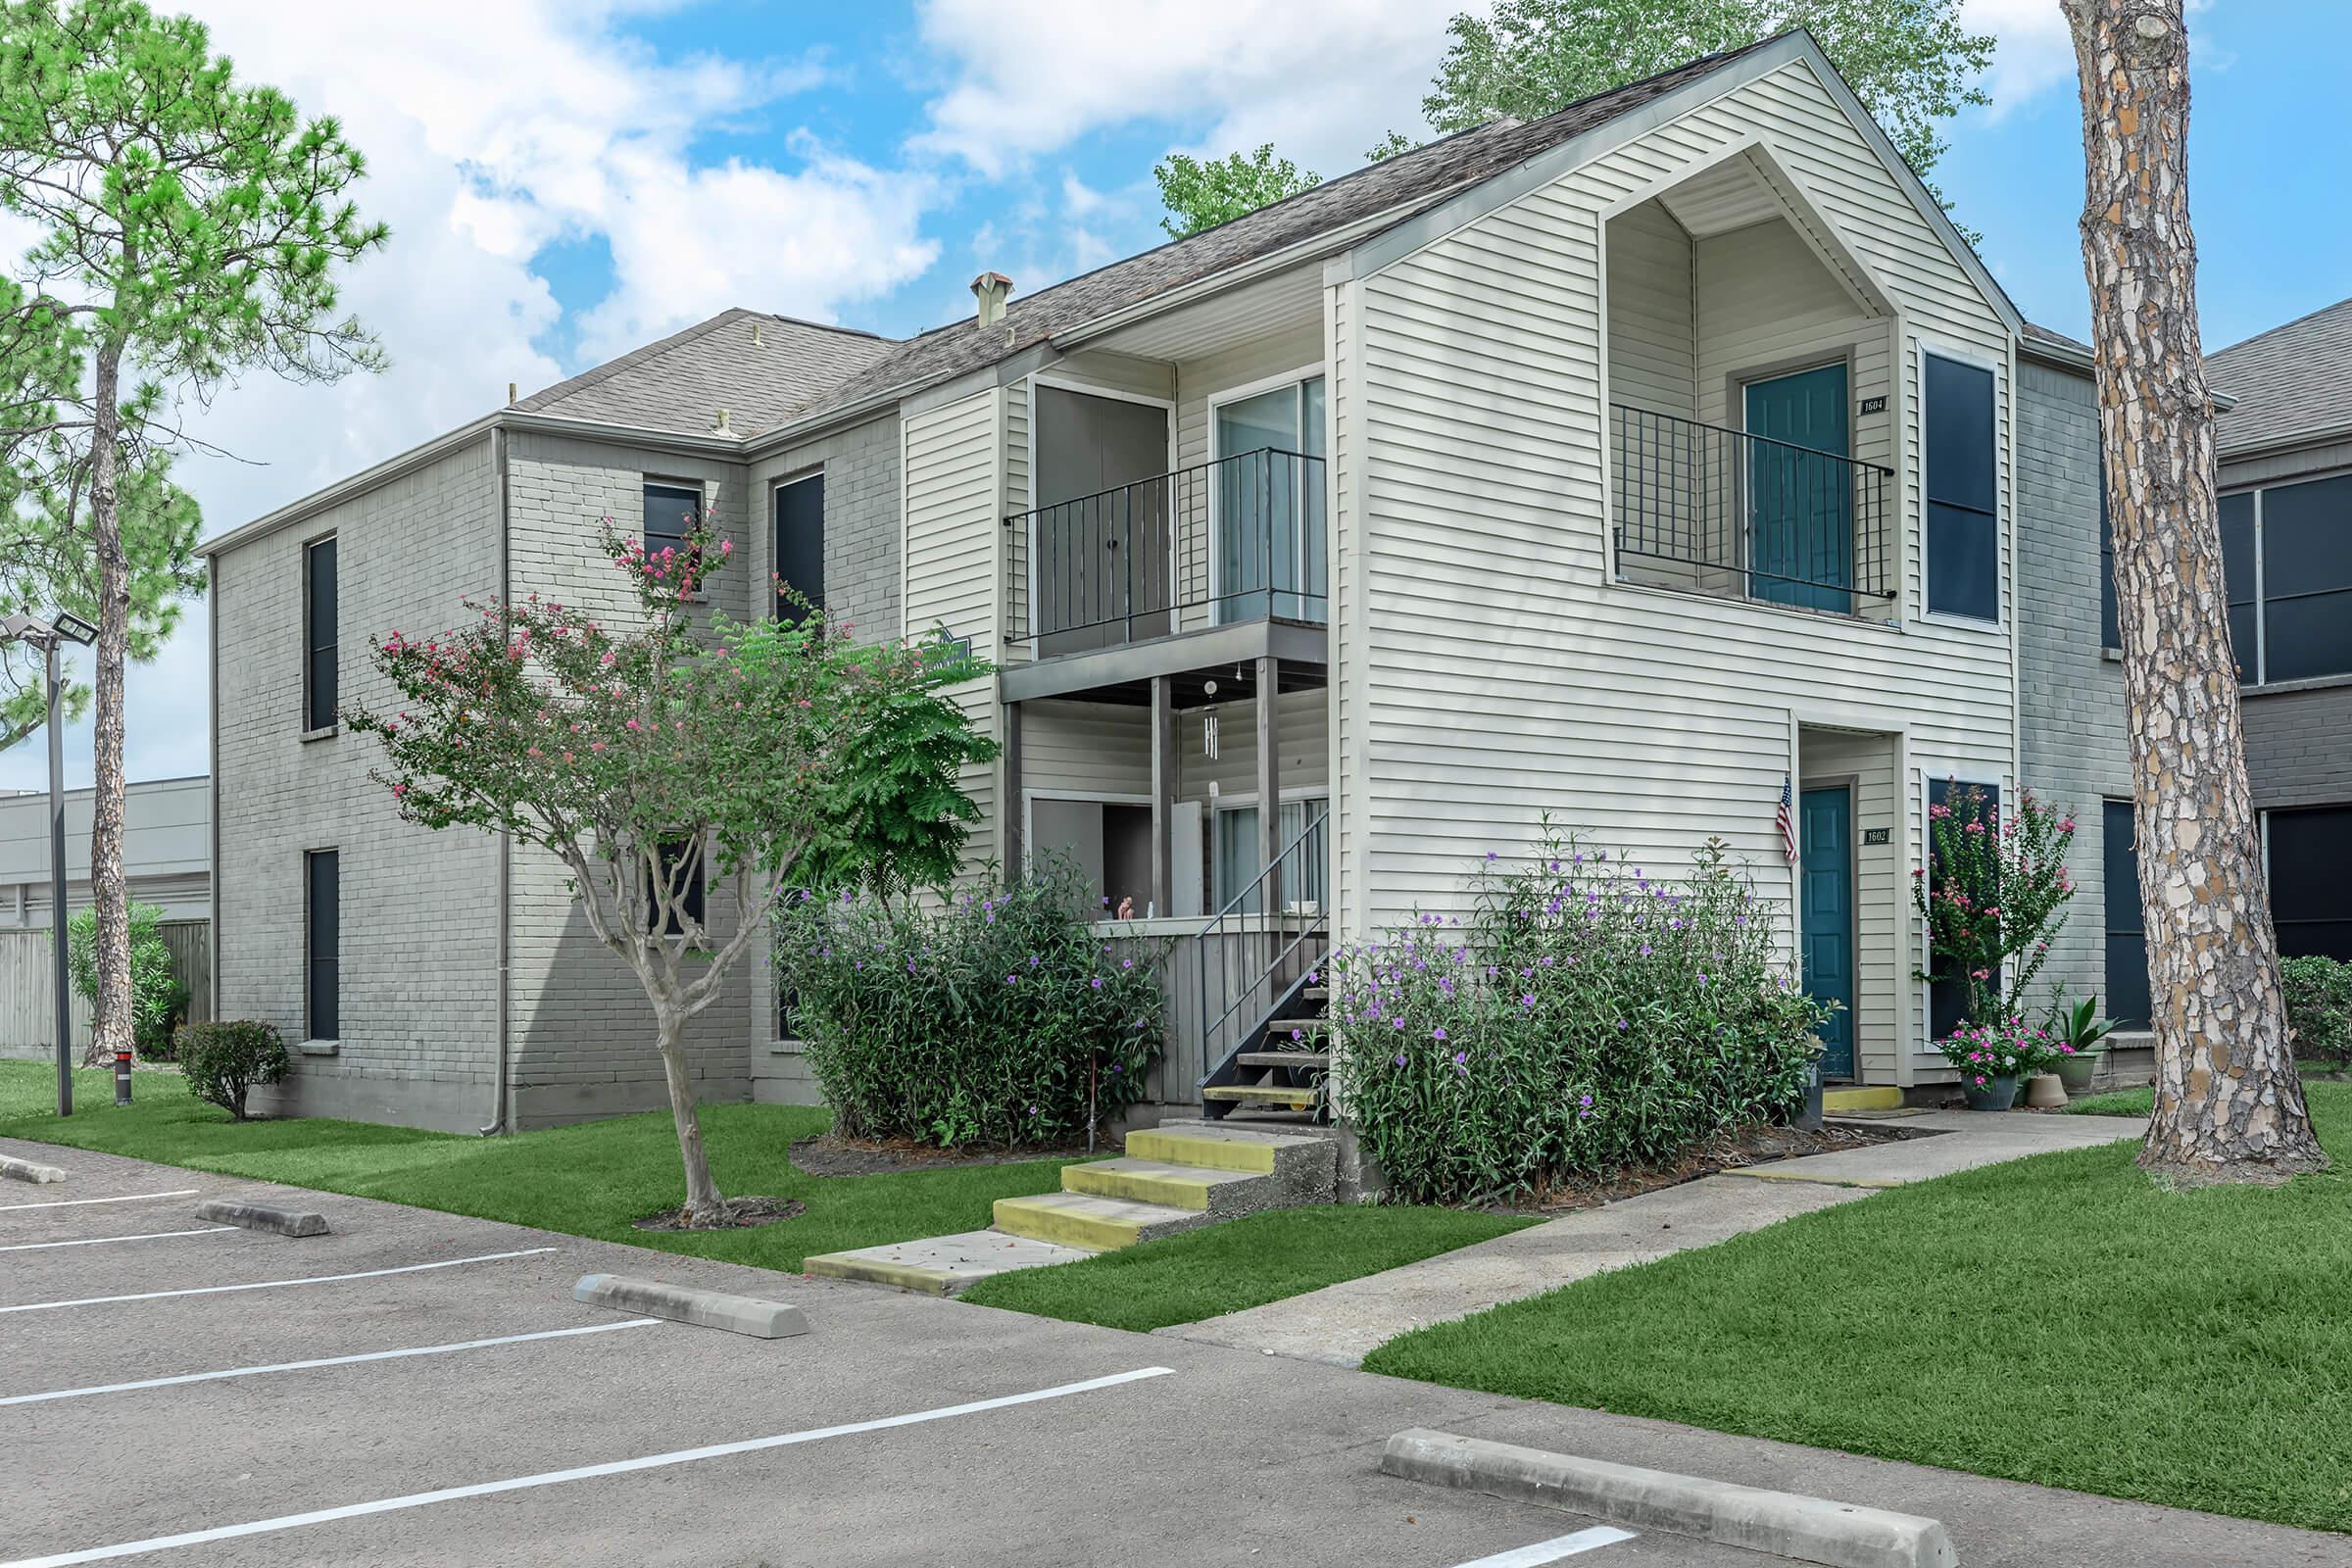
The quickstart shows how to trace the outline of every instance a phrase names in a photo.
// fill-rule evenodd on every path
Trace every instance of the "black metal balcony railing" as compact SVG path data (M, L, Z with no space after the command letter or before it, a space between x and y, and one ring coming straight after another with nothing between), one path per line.
M1018 567L1011 640L1036 640L1038 654L1049 657L1169 634L1203 612L1215 623L1269 616L1321 623L1327 616L1325 465L1319 457L1266 447L1004 517L1025 547L1025 567Z
M1892 469L1828 452L1622 405L1611 408L1613 519L1619 560L1656 564L1644 575L1679 586L1850 613L1859 600L1893 597L1888 506Z

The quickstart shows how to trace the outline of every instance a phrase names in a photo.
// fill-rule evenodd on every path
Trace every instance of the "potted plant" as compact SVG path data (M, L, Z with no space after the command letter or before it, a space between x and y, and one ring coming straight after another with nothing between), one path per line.
M2106 1037L2115 1030L2114 1020L2098 1015L2096 995L2069 1004L2057 999L2044 1025L2058 1054L2053 1067L2069 1096L2081 1094L2089 1089Z
M2013 1108L2023 1080L2046 1068L2058 1055L2045 1030L2013 1016L2000 1025L1967 1025L1937 1044L1937 1049L1958 1071L1962 1090L1971 1110L2003 1111Z

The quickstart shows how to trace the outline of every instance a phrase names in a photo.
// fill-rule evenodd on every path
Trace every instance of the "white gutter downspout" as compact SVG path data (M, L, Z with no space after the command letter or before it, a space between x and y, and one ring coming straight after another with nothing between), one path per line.
M507 1133L511 1111L509 1092L509 1048L511 970L511 891L512 836L503 830L498 836L498 863L495 881L496 914L495 1060L492 1119L477 1131L485 1138ZM497 535L498 594L502 606L510 602L510 495L507 433L503 426L494 425L490 432Z

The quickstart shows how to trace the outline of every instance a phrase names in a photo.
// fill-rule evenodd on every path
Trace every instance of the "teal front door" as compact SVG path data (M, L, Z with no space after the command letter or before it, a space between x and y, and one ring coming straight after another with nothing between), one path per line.
M1801 793L1799 829L1802 887L1802 967L1805 990L1816 1001L1838 1004L1819 1030L1825 1048L1821 1065L1824 1077L1851 1079L1855 1074L1853 1022L1855 967L1851 790L1847 785L1803 788Z
M1838 364L1745 384L1745 431L1752 437L1747 470L1749 484L1750 596L1774 602L1840 612L1852 611L1853 562L1851 470L1848 465L1847 367Z

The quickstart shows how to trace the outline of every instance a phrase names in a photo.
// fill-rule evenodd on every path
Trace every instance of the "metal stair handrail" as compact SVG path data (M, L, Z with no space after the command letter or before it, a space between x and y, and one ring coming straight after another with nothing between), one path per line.
M1294 887L1313 885L1301 872L1319 853L1331 810L1327 806L1308 820L1296 837L1194 935L1205 1069L1199 1083L1204 1089L1227 1071L1252 1033L1270 1019L1289 989L1276 978L1307 943L1328 931L1328 916L1319 901L1312 913L1298 913L1296 929L1290 925L1295 912L1282 905L1285 865L1293 867ZM1239 971L1247 981L1237 992L1228 956L1235 947L1250 947L1251 938L1263 938L1264 962L1252 965L1246 958ZM1243 1029L1233 1030L1230 1045L1217 1049L1237 1014L1262 995L1266 1010ZM1212 1013L1209 968L1213 953L1224 1005ZM1247 922L1252 917L1264 921L1262 929L1252 930Z

